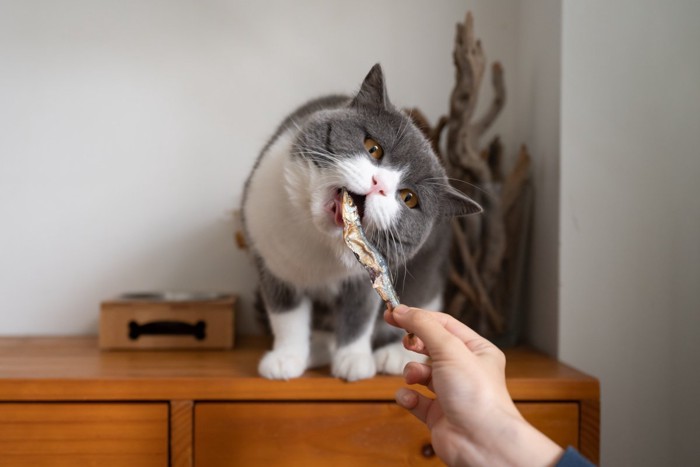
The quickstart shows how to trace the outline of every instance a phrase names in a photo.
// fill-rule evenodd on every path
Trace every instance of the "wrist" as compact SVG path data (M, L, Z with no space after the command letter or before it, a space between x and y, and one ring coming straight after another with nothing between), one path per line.
M504 453L508 456L505 460L508 465L537 466L549 467L555 465L564 452L563 448L558 445L553 441L521 417L516 426L512 442L512 449L507 449Z
M554 466L563 454L564 450L545 435L528 423L518 412L517 415L507 414L501 418L500 423L492 424L492 430L483 430L472 436L468 436L458 441L459 446L453 452L458 453L457 458L448 465L464 466L485 465L483 466L501 465L529 467L536 466L548 467Z

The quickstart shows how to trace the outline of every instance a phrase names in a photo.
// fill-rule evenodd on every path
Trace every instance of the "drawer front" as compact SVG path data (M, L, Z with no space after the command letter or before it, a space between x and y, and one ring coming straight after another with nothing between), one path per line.
M309 466L318 465L338 467L344 466L443 465L429 447L430 434L426 427L407 412L393 403L295 403L236 403L197 403L195 410L194 454L196 467L273 465L278 466Z
M0 464L4 467L13 466L126 466L130 467L145 466L168 466L168 405L164 403L132 404L112 403L0 403Z
M579 449L579 404L574 402L556 403L524 402L517 402L516 406L526 420L553 440L562 447L572 446Z

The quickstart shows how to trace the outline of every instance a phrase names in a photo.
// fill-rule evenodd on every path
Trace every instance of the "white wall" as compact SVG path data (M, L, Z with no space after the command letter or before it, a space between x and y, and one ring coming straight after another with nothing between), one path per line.
M454 74L451 57L455 23L462 20L467 9L473 9L489 57L503 61L509 82L514 65L513 28L518 7L507 2L449 0L438 3L418 0L326 2L320 0L255 2L240 0L218 1L65 1L7 0L0 2L0 294L4 310L0 315L0 334L71 334L96 332L99 302L125 291L156 289L203 290L233 290L249 298L255 281L246 256L234 249L231 213L239 204L242 184L261 146L284 115L306 99L329 92L354 92L373 63L382 62L393 102L420 107L434 121L446 111ZM510 108L495 127L512 149L514 121ZM245 312L239 317L242 330L254 329Z
M700 301L698 293L700 282L700 188L700 55L699 2L690 1L663 2L651 0L567 2L563 6L561 157L561 270L559 357L599 377L602 384L602 460L605 465L696 465L700 420L697 397L700 392Z
M516 2L519 7L516 39L517 49L516 75L511 92L515 116L515 141L519 144L526 144L531 155L534 198L529 268L526 278L527 303L523 305L527 311L526 336L529 343L551 355L557 355L558 349L559 251L559 181L560 137L561 21L561 0L528 0Z

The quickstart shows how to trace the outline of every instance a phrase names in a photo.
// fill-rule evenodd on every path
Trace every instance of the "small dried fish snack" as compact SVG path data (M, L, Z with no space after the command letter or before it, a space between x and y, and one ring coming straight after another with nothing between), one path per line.
M343 237L346 244L353 252L360 263L368 272L374 288L386 304L390 311L400 304L398 297L391 282L388 265L385 259L374 246L368 241L362 228L360 215L357 207L348 191L343 188L342 197Z

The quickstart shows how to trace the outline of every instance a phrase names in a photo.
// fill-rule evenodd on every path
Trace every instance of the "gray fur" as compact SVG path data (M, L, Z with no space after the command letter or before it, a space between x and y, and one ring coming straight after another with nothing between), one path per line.
M402 188L408 188L417 193L420 200L418 208L412 210L402 204L397 226L390 234L368 225L367 235L386 258L392 272L395 285L402 302L420 307L441 293L445 283L450 236L449 219L453 216L480 212L480 207L449 186L444 170L427 141L408 116L394 107L388 98L381 68L376 64L365 79L359 92L354 96L330 96L314 100L301 107L284 120L263 150L246 184L243 201L243 222L246 229L246 204L250 182L265 153L285 131L293 127L301 129L293 144L294 149L289 157L304 158L323 170L349 155L365 151L363 144L366 137L374 138L384 149L384 158L373 163L403 169ZM338 290L305 289L275 277L266 266L266 260L255 248L255 240L247 233L259 273L263 300L269 312L282 312L295 306L304 294L314 301L314 322L316 326L334 328L338 346L350 343L375 320L374 347L396 341L402 334L380 322L383 309L367 277L355 276L347 279Z

